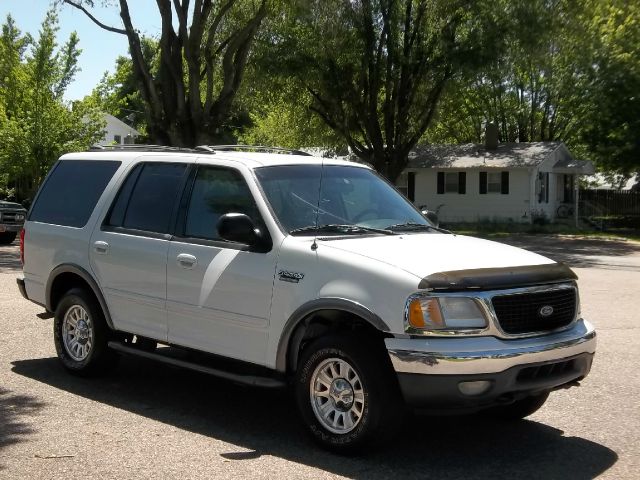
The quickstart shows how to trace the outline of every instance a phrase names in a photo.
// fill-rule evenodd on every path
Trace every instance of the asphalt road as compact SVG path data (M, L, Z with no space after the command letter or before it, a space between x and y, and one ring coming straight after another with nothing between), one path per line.
M507 241L548 255L573 265L580 279L583 314L598 326L599 346L592 372L579 388L555 392L545 406L528 420L505 426L474 417L415 418L404 427L401 435L385 449L357 458L340 457L317 449L300 427L291 397L284 391L267 391L241 387L207 376L133 358L124 358L113 375L98 379L79 379L66 374L58 364L52 340L52 320L37 317L43 309L20 298L14 279L19 272L16 247L0 247L0 479L147 478L151 479L230 478L424 478L444 479L475 478L640 478L640 325L637 296L640 285L640 244L539 237L518 237Z

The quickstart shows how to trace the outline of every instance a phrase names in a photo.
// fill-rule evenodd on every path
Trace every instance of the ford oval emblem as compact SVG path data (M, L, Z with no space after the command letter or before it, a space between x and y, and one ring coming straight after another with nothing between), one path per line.
M550 305L546 305L542 307L541 307L538 313L542 317L548 317L552 315L554 311L554 308Z

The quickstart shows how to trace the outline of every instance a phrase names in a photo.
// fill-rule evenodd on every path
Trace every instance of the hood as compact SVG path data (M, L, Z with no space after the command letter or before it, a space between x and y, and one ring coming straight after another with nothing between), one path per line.
M514 267L557 263L545 257L519 248L496 242L466 236L458 235L423 233L386 236L344 238L333 240L327 238L320 245L374 259L389 265L395 266L421 278L435 273L462 270Z
M13 202L1 201L0 199L0 209L24 210L26 211L26 210L21 204Z

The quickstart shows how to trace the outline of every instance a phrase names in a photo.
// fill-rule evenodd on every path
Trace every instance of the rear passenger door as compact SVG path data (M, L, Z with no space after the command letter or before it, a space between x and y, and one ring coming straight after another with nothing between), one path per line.
M129 173L112 204L101 226L95 229L90 244L91 265L102 290L116 329L149 337L167 342L166 289L166 266L169 241L175 222L177 206L189 172L189 163L144 162L136 165Z
M170 342L176 344L260 364L265 363L272 292L277 254L275 246L268 252L251 251L247 245L226 241L219 237L216 226L221 215L228 213L243 213L249 216L263 232L268 233L246 181L238 170L231 168L200 165L195 177L185 192L175 235L170 243L167 266L167 304Z

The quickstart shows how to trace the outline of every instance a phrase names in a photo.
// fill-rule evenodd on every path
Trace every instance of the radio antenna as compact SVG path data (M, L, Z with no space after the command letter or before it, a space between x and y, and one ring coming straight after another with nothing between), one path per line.
M315 251L318 247L317 243L317 239L319 231L319 220L320 206L322 190L323 177L324 169L324 157L320 157L322 158L321 167L320 178L318 190L318 196L316 212L315 219L315 231L314 240L311 246L311 250Z

